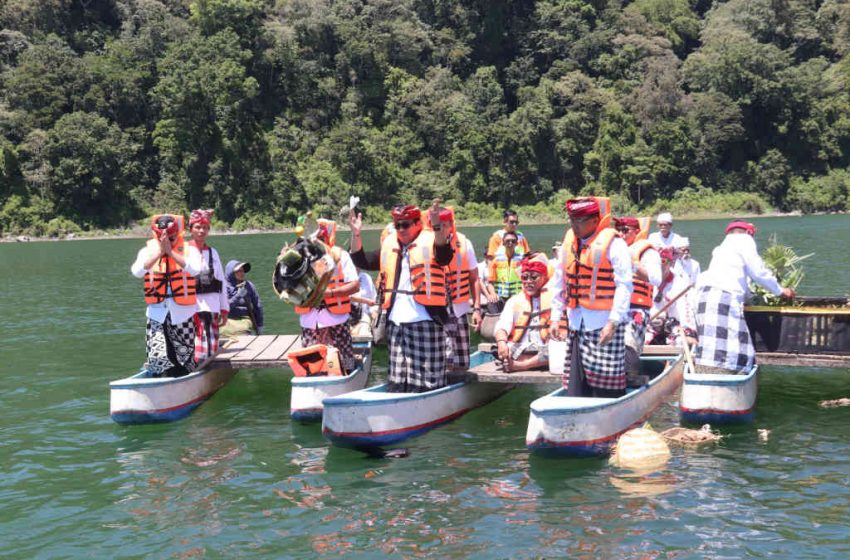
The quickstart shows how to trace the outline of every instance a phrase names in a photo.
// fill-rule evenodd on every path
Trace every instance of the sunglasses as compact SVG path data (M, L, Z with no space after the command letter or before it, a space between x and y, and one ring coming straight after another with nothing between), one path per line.
M413 226L415 222L411 221L400 221L395 223L395 228L400 231L401 230L405 230Z
M516 245L518 241L514 240L506 240L502 243L505 245Z
M621 233L628 233L631 231L637 231L637 229L626 226L618 228L617 227L617 231Z
M534 282L540 279L542 275L531 273L527 274L522 274L520 279L524 282Z
M517 220L508 220L508 222L506 223L513 225L518 225L519 221Z

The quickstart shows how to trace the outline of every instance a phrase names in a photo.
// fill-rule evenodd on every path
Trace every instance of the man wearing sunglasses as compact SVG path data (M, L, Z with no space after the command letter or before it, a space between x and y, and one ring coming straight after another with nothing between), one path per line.
M523 234L517 230L519 224L519 220L517 214L514 210L508 209L503 212L503 229L497 231L492 234L489 241L487 255L490 257L494 256L499 248L503 243L503 238L506 233L515 233L517 237L517 244L516 249L519 254L525 254L530 252L529 243Z
M439 200L435 200L427 215L432 230L424 231L420 209L414 205L396 206L391 212L395 234L386 235L379 251L364 252L361 236L362 219L360 214L352 212L349 217L351 232L351 257L357 267L368 270L380 270L379 291L383 286L382 310L387 313L387 334L389 357L388 390L394 392L422 392L440 388L446 384L445 324L449 321L447 306L448 302L447 281L444 268L452 261L453 249L448 242L447 231L440 219Z
M615 227L629 247L634 271L632 280L633 284L629 314L630 319L626 332L625 342L626 346L625 363L627 375L635 376L640 374L640 354L642 353L649 315L653 302L653 292L662 282L662 266L660 254L647 239L648 232L642 228L638 218L632 217L614 218Z
M546 287L548 279L548 261L544 253L531 253L524 258L521 265L522 292L511 297L507 302L495 327L498 357L505 371L524 371L548 367L548 356L549 324L551 310L552 294Z
M520 292L521 288L519 267L524 254L517 250L518 238L516 232L506 232L503 238L503 244L499 247L489 265L488 278L488 294L491 301L496 297L502 302L506 301L512 296Z
M570 395L616 398L624 394L626 386L625 359L625 334L632 288L632 259L626 244L617 232L610 226L610 202L605 198L589 197L566 201L566 208L570 223L562 244L561 259L552 285L555 295L552 306L550 337L560 340L564 334L559 322L566 309L569 328L569 347L564 377L564 384Z

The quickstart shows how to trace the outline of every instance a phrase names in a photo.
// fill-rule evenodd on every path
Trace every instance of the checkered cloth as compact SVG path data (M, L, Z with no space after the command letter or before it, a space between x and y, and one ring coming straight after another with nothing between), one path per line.
M179 377L187 374L195 370L194 351L195 329L193 319L174 325L169 314L164 323L148 319L146 325L146 345L147 361L145 366L152 377Z
M707 286L703 286L699 291L696 319L697 324L698 344L695 355L695 364L705 366L730 370L740 373L747 373L755 363L755 352L751 337L744 316L743 302L730 292Z
M446 337L446 358L447 366L452 370L465 370L469 369L470 361L470 339L468 319L467 313L459 318L454 317L454 313L450 313L450 320L444 325L444 329Z
M569 373L573 339L578 338L578 342L586 381L590 387L607 390L624 390L626 386L625 357L625 334L627 327L627 323L621 323L617 327L611 341L606 345L600 345L599 340L602 329L591 331L580 331L570 330L570 344L567 351L564 374L562 379L564 388L569 388Z
M445 332L443 327L434 321L423 321L398 325L390 321L387 326L389 357L388 390L394 392L422 392L446 386L446 369Z
M209 312L198 312L193 316L195 333L194 342L194 350L195 362L199 364L209 357L217 353L219 346L219 328L220 314Z
M335 347L339 351L341 363L346 372L351 372L356 366L357 359L354 352L352 339L348 323L345 322L335 326L315 329L302 328L302 338L304 347L318 344L322 344Z

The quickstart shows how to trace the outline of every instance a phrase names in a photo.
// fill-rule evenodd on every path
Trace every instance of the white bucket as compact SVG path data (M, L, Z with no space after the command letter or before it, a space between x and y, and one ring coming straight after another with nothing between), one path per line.
M565 364L567 352L567 340L556 340L552 339L548 343L549 372L554 373L558 373L563 374L565 369Z

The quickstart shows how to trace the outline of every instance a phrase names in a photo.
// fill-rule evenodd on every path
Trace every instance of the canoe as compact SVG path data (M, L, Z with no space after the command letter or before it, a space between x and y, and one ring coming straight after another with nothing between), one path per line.
M745 306L745 318L757 353L766 352L798 353L807 354L850 354L850 308L847 297L800 297L795 300L796 305L775 307L761 306Z
M366 386L371 369L372 359L372 342L354 343L354 349L361 359L361 365L348 375L340 376L293 377L291 381L291 399L290 414L292 419L307 422L321 420L323 411L323 399L362 389Z
M493 401L511 388L513 384L460 381L435 390L419 393L390 393L385 384L325 399L322 423L323 435L334 444L344 447L377 447L395 444L424 433L461 416L473 409ZM494 359L491 353L478 351L469 356L471 368Z
M756 364L747 375L693 373L687 365L685 369L680 405L681 421L689 423L714 424L744 423L753 421L757 389L758 367Z
M681 386L685 359L681 354L677 356L641 356L642 369L647 370L649 366L662 364L660 373L642 386L628 389L626 395L618 398L602 398L569 396L565 389L561 388L532 402L526 438L526 444L530 451L542 455L583 457L606 455L621 434L645 421L660 404Z
M146 369L133 376L110 382L110 414L112 419L119 424L139 424L176 421L186 417L217 391L231 380L238 370L230 368L204 368L184 376L175 378L169 377L151 377Z

